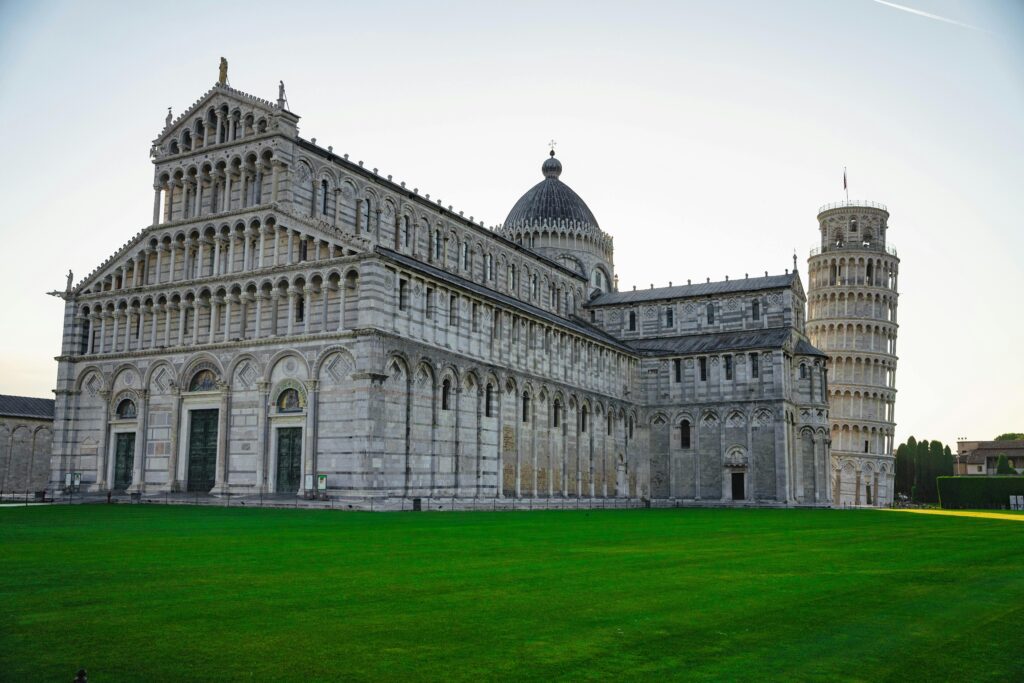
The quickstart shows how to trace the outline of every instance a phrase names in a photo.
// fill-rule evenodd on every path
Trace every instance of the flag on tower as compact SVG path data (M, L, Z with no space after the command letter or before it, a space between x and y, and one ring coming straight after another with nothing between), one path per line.
M847 180L846 169L844 166L843 180L843 184L844 190L847 190Z

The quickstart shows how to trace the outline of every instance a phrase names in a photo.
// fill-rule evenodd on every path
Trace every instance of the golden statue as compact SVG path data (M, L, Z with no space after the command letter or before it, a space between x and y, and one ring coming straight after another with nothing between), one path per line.
M225 57L220 58L218 85L226 85L227 83L228 63Z

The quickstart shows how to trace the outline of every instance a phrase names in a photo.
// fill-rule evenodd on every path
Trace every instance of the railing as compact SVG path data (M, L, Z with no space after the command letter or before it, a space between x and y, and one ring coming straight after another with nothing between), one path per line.
M869 208L882 210L888 212L887 206L881 203L864 200L845 200L845 201L826 204L820 207L818 212L819 214L828 210L844 208Z
M839 245L835 245L817 246L812 248L809 255L812 257L823 253L847 251L871 251L882 252L893 256L897 256L897 250L892 244L872 243L867 243L863 242L859 243L846 243Z

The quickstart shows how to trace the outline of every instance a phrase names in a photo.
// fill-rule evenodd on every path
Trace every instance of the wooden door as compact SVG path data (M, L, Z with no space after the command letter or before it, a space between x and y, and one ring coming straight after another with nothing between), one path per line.
M301 467L301 451L302 427L289 427L277 429L277 468L276 489L277 493L296 493L300 487Z
M215 482L216 470L218 419L218 409L191 411L188 451L188 476L187 491L192 492L208 492L212 489Z
M114 490L126 490L131 484L134 459L135 441L135 433L116 433L115 456Z

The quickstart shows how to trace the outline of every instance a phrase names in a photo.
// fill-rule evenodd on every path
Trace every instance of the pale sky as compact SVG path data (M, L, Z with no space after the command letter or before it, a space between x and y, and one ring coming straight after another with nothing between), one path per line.
M62 288L69 267L78 281L148 223L152 209L150 142L162 128L167 107L183 112L215 82L220 55L229 59L231 86L273 100L282 79L303 134L493 225L501 222L518 197L539 180L548 140L555 138L564 180L582 196L613 240L620 289L785 271L795 248L805 287L808 250L818 243L817 207L843 198L841 169L848 167L850 198L883 202L891 209L889 239L901 256L897 388L897 444L911 434L952 443L959 437L986 439L1006 431L1024 431L1024 264L1024 2L981 0L824 0L648 2L427 3L52 2L0 0L0 238L0 264L7 290L0 339L0 393L52 396L64 305L44 292Z

